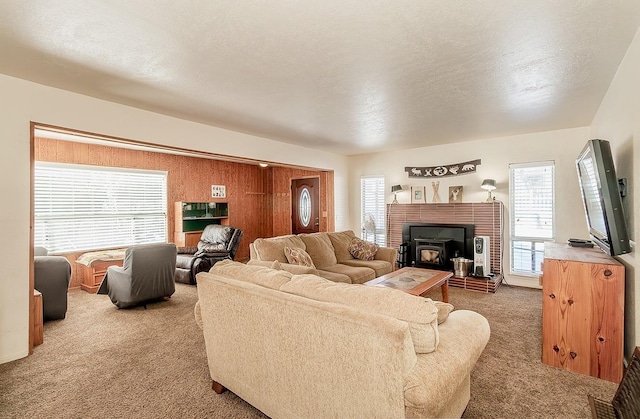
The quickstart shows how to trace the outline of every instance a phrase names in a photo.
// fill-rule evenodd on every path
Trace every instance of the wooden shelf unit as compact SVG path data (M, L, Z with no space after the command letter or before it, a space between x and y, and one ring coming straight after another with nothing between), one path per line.
M93 294L97 293L106 272L109 266L117 266L122 267L123 263L123 259L116 259L112 260L96 260L89 266L76 262L77 270L82 272L82 280L81 289Z
M623 374L623 351L625 270L623 265L597 248L574 248L566 244L546 243L542 279L543 293L542 316L542 362L549 365L619 383Z
M188 202L180 201L175 203L175 226L174 241L177 246L196 246L205 227L210 224L217 224L228 225L228 203L224 202Z

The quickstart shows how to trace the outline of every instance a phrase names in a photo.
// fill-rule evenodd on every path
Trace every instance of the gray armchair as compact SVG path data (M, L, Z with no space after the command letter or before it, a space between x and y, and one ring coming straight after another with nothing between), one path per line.
M207 271L218 261L225 259L234 259L241 239L243 234L242 230L235 227L211 224L205 227L197 247L179 247L178 251L175 278L176 282L195 285L197 273Z
M71 274L71 265L65 257L61 256L48 256L48 250L39 246L34 249L34 288L42 294L43 310L43 321L63 319L66 317L67 305L67 295Z
M126 308L141 304L146 306L146 302L153 300L171 296L175 291L174 275L176 263L176 246L172 243L137 245L128 248L125 253L125 258L122 267L110 266L107 271L97 294L108 294L113 304L120 308Z

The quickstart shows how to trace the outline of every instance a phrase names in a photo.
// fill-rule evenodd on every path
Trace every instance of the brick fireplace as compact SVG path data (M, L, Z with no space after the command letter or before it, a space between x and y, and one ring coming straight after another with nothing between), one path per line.
M504 207L501 202L497 201L491 203L460 203L454 204L444 203L422 204L387 204L387 211L388 222L387 245L397 249L406 239L403 235L403 225L412 224L472 225L474 236L490 236L490 260L491 270L497 275L491 280L468 278L458 279L454 278L450 279L450 285L488 292L494 292L502 282L502 259L503 217ZM414 261L415 266L449 270L450 264L444 267L435 265L433 260L421 260L425 259L438 259L438 265L455 256L454 250L457 250L457 255L472 258L473 254L467 256L468 250L457 247L453 248L450 243L435 243L429 239L444 241L452 237L446 237L455 233L448 233L440 237L423 237L424 242L416 241L410 248L410 260Z

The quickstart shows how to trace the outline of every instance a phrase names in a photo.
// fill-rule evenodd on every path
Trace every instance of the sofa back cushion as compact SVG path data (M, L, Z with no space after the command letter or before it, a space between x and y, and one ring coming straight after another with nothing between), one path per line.
M438 310L431 299L413 296L398 290L387 288L352 284L336 283L315 275L294 275L291 280L281 286L280 290L292 294L301 296L318 301L336 303L355 308L367 312L389 316L408 323L410 332L416 353L429 353L435 351L439 342L438 327L437 329Z
M352 240L356 237L352 230L347 231L327 233L328 236L333 246L338 264L348 260L353 260L354 258L349 251L349 246Z
M215 264L208 272L238 280L248 282L265 287L277 290L292 279L292 274L286 271L272 269L269 267L254 265L248 265L226 259Z
M259 238L254 241L254 248L260 260L265 260L270 261L277 260L282 263L289 263L284 252L284 248L287 246L293 248L300 248L306 251L306 246L299 236L291 235L283 236L271 238Z
M300 239L305 243L306 251L311 257L316 268L321 269L325 267L336 265L338 263L336 258L335 251L327 233L323 232L318 233L304 234L299 235Z

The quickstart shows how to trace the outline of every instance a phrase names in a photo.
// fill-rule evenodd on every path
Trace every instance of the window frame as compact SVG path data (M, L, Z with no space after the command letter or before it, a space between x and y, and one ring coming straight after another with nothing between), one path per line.
M168 171L40 161L34 161L34 188L33 196L34 238L34 245L46 247L52 254L65 254L131 246L137 244L167 242L168 236ZM59 188L54 193L48 195L39 202L39 188L45 189ZM64 236L59 232L71 227L77 237L71 238ZM59 172L61 176L51 183L51 170ZM46 230L38 232L41 223L47 223L51 233ZM138 177L123 181L123 176L134 174ZM39 179L48 169L50 178ZM77 182L72 190L66 182ZM143 197L138 198L139 189L143 189ZM109 186L103 189L94 186L98 184ZM154 177L145 180L141 175L149 175ZM93 225L89 226L88 220L94 220ZM103 234L114 230L115 234ZM131 191L127 191L127 186L131 186ZM121 227L117 231L113 225ZM56 200L64 204L56 204ZM37 173L42 169L43 174ZM108 179L110 173L113 177ZM150 226L154 227L146 230Z
M371 241L376 243L381 246L386 246L387 235L386 216L386 183L384 175L364 175L360 177L360 200L361 204L360 215L361 226L360 231L360 235L363 240ZM376 190L373 192L376 196L375 201L376 208L372 211L366 206L365 187L365 182L373 180L379 182L376 186ZM372 236L365 231L365 216L369 213L373 214L376 224L376 229Z
M521 163L513 163L509 165L509 179L510 225L510 238L509 242L510 256L509 271L513 275L536 277L542 273L541 262L544 257L544 242L555 241L556 233L556 192L555 161L551 160ZM534 168L547 168L551 168L551 196L546 198L551 200L551 238L544 235L539 235L519 236L515 235L516 227L516 194L514 189L517 186L514 180L515 171L519 169ZM531 266L529 270L517 269L514 265L517 246L522 243L529 243L529 249L519 249L524 252L531 251ZM536 263L539 259L540 264Z

